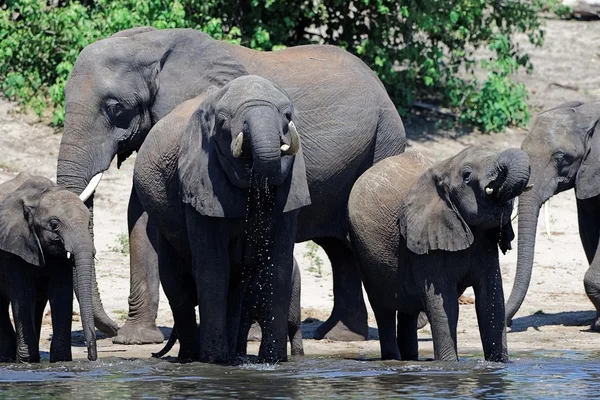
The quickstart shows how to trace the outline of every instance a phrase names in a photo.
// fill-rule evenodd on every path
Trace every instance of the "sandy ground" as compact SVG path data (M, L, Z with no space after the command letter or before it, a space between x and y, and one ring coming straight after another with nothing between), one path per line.
M600 335L588 331L588 325L594 314L592 305L585 295L582 281L587 265L578 234L574 195L572 191L553 197L551 204L552 239L542 235L544 220L540 218L533 276L528 295L508 332L509 350L570 349L600 349ZM600 22L547 21L547 36L545 48L533 50L524 37L519 43L529 50L535 66L533 74L520 74L515 78L525 83L529 90L534 111L548 108L568 100L590 101L600 98ZM121 325L124 321L128 310L129 276L128 257L119 250L118 238L127 232L126 213L134 161L133 157L118 170L115 165L107 171L96 193L96 224L97 272L103 303L109 315ZM0 108L0 183L25 170L54 180L60 134L30 115L19 114L15 104L1 100ZM453 155L468 145L485 145L499 150L509 147L519 147L527 130L511 129L502 134L487 135L455 129L447 121L440 123L438 115L416 115L405 121L411 150L420 151L432 160L440 160ZM307 339L318 324L315 320L326 320L333 304L331 269L325 254L320 249L318 256L323 262L320 274L307 255L306 244L298 244L294 252L302 268L302 298L303 318L312 318L302 328ZM340 356L377 357L379 348L375 319L370 311L371 340L361 342L340 342L304 340L306 354L335 354ZM459 354L469 354L482 352L473 305L462 305L458 333ZM133 346L113 345L109 339L99 339L99 356L147 357L163 345ZM510 293L516 265L516 249L501 258L505 294ZM162 291L157 323L168 336L173 321L167 301ZM74 358L85 358L79 317L74 314ZM431 332L427 326L419 334L422 357L432 357ZM46 317L41 346L42 350L48 351L51 332ZM257 346L256 342L250 346L250 352L256 352Z

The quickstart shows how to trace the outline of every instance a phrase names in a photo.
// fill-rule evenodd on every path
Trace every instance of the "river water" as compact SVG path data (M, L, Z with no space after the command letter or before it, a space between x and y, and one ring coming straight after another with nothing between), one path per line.
M424 362L405 362L349 359L339 355L299 357L288 362L275 365L245 364L238 366L221 366L196 363L183 365L163 360L106 358L94 363L83 361L50 365L47 361L37 365L0 365L0 398L47 398L52 397L69 399L118 398L262 398L390 398L531 398L597 398L600 391L600 352L553 352L516 353L511 356L512 362L507 364L497 364L481 361L481 355L463 358L459 363Z

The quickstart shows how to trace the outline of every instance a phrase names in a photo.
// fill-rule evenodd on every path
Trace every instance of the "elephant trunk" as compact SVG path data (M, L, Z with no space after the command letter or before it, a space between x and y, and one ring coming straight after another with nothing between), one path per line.
M284 178L284 171L282 171L281 155L281 128L274 122L279 120L271 116L274 111L270 109L264 109L264 106L256 110L249 111L247 117L247 122L252 150L253 166L253 173L256 177L265 178L273 185L277 185L281 184Z
M506 305L506 325L510 327L512 319L522 304L527 293L532 273L536 234L539 213L542 203L534 190L522 194L519 199L518 210L518 250L516 274L512 290Z
M496 160L498 171L498 199L502 202L508 201L520 195L524 190L529 180L530 174L530 163L528 155L523 151L519 149L508 149L499 154Z
M93 250L87 246L83 248L77 248L74 252L75 271L74 271L77 290L79 293L78 299L80 307L80 314L88 352L88 359L94 362L97 358L96 340L92 300L92 294L94 277L93 272L93 259L94 255Z
M68 101L64 132L60 145L57 168L57 184L79 195L86 191L93 177L108 169L113 158L116 153L116 145L105 139L105 135L93 126L88 126L80 122L81 115L85 115L86 109ZM109 336L116 336L118 329L117 324L108 317L103 309L96 281L94 264L92 259L91 273L92 279L93 310L96 327ZM89 231L93 239L93 218L94 212L93 189L85 202L92 216L89 227ZM75 295L80 298L78 288Z

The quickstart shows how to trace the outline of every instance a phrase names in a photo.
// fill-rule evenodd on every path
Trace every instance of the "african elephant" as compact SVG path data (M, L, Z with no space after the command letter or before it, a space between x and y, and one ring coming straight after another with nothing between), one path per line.
M183 103L156 124L139 150L134 170L134 185L142 205L159 230L158 251L160 280L171 305L180 345L178 359L226 362L234 356L237 346L243 302L249 282L257 281L253 290L259 290L258 319L264 329L258 359L265 361L278 361L287 359L288 312L290 303L296 219L300 208L311 203L299 135L294 122L294 106L286 93L264 78L249 75L234 79L221 88L209 88L204 94ZM194 308L197 303L200 315L199 338Z
M88 46L79 55L65 88L66 105L65 126L59 152L57 182L76 193L92 194L102 172L109 168L111 160L117 155L119 164L140 147L153 125L184 101L196 97L212 85L220 87L235 78L249 73L261 76L283 88L293 100L296 116L295 122L302 139L312 205L301 209L296 238L297 243L312 239L324 248L332 264L334 280L334 306L331 316L317 331L316 338L351 339L367 338L367 318L356 261L347 241L347 201L352 185L361 173L379 160L403 152L406 140L403 124L384 87L375 74L359 59L341 49L331 46L300 46L274 52L260 52L215 40L201 32L188 29L155 30L145 27L122 32ZM131 288L128 319L114 340L119 343L140 343L161 342L164 338L155 325L158 302L158 283L156 247L156 228L150 223L133 189L128 211L131 252ZM94 314L98 328L107 333L116 332L116 326L104 313L95 287ZM93 197L85 202L93 212Z
M49 299L51 308L53 333L50 351L50 362L71 361L71 336L73 281L75 275L79 294L81 317L89 360L97 360L96 342L92 310L92 281L91 276L92 262L95 252L92 239L88 232L90 213L78 197L69 191L60 188L48 179L21 172L17 177L0 185L0 361L39 362L39 339L43 313ZM16 335L9 317L9 303L12 307Z
M600 233L600 128L598 124L600 117L600 102L586 104L579 102L567 102L538 115L530 131L523 141L521 148L528 154L531 161L531 182L533 189L519 197L518 212L518 254L516 276L506 307L506 317L508 327L524 299L530 282L533 264L536 230L540 208L549 198L558 193L575 188L580 236L590 266L584 277L584 286L587 294L596 309L596 316L590 328L600 332L600 256L598 256Z
M418 360L417 321L420 312L425 311L431 325L435 360L457 361L456 331L458 318L458 298L467 287L473 287L476 298L476 310L486 361L508 361L501 274L497 246L506 253L514 236L510 218L514 198L526 189L530 168L527 155L519 149L510 149L497 153L481 147L471 147L433 166L418 153L409 152L384 160L372 167L356 181L349 198L350 231L364 284L378 324L382 359Z

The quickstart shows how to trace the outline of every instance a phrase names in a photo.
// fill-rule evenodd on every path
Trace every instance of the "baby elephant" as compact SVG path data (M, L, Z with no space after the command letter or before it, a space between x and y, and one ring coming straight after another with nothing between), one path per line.
M504 316L504 301L498 250L507 251L514 236L510 219L514 198L526 190L530 171L529 157L520 149L510 149L498 154L481 147L471 147L433 166L421 154L409 152L383 160L365 172L354 185L349 200L349 212L352 242L358 255L362 278L378 324L382 359L416 360L418 356L417 323L419 312L425 311L431 324L435 360L458 360L456 336L458 315L458 298L467 287L473 286L476 299L476 310L486 361L508 362Z
M0 361L39 362L39 340L43 313L48 299L51 306L53 333L50 351L50 362L71 361L71 330L74 275L78 290L82 323L88 348L88 359L93 360L97 359L95 331L92 310L92 263L95 252L92 238L89 232L90 213L81 200L74 194L62 188L45 178L21 172L16 178L0 185ZM11 305L16 334L9 317L9 304ZM74 260L74 264L61 262L66 258Z

